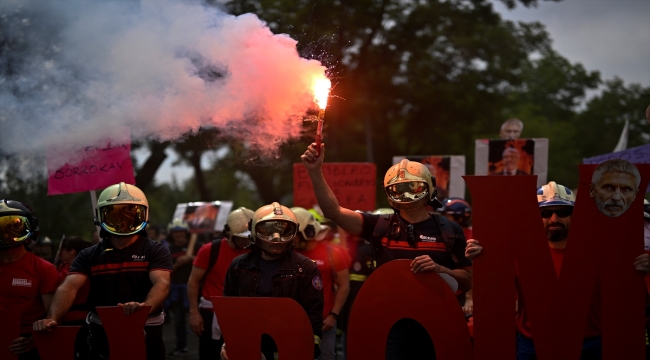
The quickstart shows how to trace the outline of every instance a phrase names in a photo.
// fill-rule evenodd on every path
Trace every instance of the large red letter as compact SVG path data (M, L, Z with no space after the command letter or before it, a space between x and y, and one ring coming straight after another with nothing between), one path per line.
M306 313L299 303L290 298L257 298L235 297L210 297L227 345L227 352L229 359L235 360L242 359L260 359L261 338L264 333L271 336L277 345L279 358L286 360L298 360L313 359L314 353L314 340L312 326Z
M14 339L20 337L21 312L18 310L0 310L0 317L1 321L0 330L0 359L14 360L18 357L9 350L9 347Z
M62 326L56 328L50 332L33 332L34 343L38 350L41 360L70 360L75 358L75 350L74 348L76 336L81 326Z
M110 358L113 359L136 360L146 359L146 352L144 327L151 308L150 306L144 306L131 315L125 315L122 307L97 307L96 309L107 335L109 344Z
M464 316L455 296L445 281L435 272L413 274L410 268L411 260L394 260L379 267L366 281L356 298L351 311L348 330L348 356L350 360L384 359L388 334L392 326L400 319L410 318L420 322L430 335L434 345L437 358L450 360L455 359L467 360L472 358L471 343L469 332Z

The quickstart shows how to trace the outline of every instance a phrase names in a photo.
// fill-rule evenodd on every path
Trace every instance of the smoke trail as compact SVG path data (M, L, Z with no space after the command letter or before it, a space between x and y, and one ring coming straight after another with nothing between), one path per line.
M161 140L172 140L202 126L214 126L226 133L256 145L262 151L273 151L279 143L299 134L301 117L313 103L310 88L313 80L324 76L325 68L317 61L300 58L295 47L296 41L285 35L275 35L253 13L235 17L196 2L174 2L157 0L107 2L4 0L0 9L0 152L44 155L46 147L64 151L90 144L113 134L121 128L128 127L133 139L155 138Z

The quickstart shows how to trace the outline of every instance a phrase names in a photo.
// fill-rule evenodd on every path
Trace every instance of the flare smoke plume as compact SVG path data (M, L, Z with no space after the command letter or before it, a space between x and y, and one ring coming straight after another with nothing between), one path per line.
M261 151L273 151L280 142L299 135L301 118L314 103L310 89L314 78L324 77L326 69L317 61L300 58L296 49L296 41L285 35L275 35L253 13L235 17L195 1L71 1L3 0L0 6L0 153L19 153L43 156L46 149L59 149L63 152L86 146L128 127L133 139L173 140L202 126L216 126L226 134L246 140Z

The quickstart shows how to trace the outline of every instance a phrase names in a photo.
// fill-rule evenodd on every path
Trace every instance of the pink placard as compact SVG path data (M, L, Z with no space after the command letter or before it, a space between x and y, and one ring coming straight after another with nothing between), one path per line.
M131 142L119 143L109 141L97 146L88 146L64 158L76 160L68 161L60 161L61 156L59 153L56 160L48 151L48 195L56 195L101 189L120 182L135 184L135 179L130 154ZM56 163L64 165L57 166Z

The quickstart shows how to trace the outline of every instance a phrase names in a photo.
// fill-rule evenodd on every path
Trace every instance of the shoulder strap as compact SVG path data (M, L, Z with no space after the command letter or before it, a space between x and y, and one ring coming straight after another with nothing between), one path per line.
M440 228L444 243L445 243L447 253L451 253L453 248L454 242L458 237L455 231L451 222L447 219L442 216L436 214L432 214L437 223Z
M210 252L209 263L202 280L203 281L213 267L215 265L219 255L222 239L216 239L212 241L211 246Z
M376 224L372 235L370 239L368 239L371 245L371 251L372 269L376 268L377 260L381 253L382 249L382 240L384 236L390 236L391 229L391 225L393 222L395 214L385 214L380 216Z
M334 250L331 244L326 244L327 253L328 259L332 273L332 277L334 281L335 280L337 279L337 273L335 267L334 268L333 253ZM332 284L333 286L335 285L333 284Z

